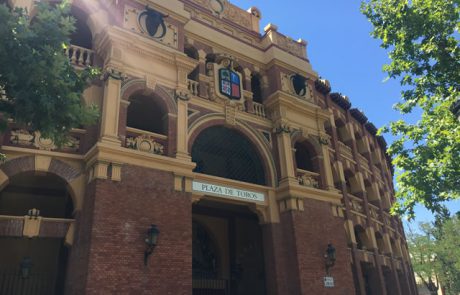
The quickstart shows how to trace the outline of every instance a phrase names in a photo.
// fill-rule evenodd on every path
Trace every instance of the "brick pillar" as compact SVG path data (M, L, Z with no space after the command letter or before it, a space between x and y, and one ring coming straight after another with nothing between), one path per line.
M281 295L288 294L293 295L324 294L355 294L353 277L350 265L350 257L345 234L343 230L343 218L332 216L331 203L307 199L297 201L303 204L296 210L286 210L280 214L280 224L265 225L263 230L264 236L264 252L266 256L266 275L268 294L273 295ZM327 290L324 286L323 279L326 274L324 256L328 243L332 243L337 250L337 260L335 266L330 271L335 281L335 287Z
M69 265L69 281L67 287L68 294L171 294L192 295L192 218L191 197L189 193L174 191L174 176L170 173L156 170L124 165L122 170L120 183L109 180L93 180L90 184L80 222L79 237ZM144 265L145 235L151 224L156 224L160 232L156 248L149 258L147 267Z

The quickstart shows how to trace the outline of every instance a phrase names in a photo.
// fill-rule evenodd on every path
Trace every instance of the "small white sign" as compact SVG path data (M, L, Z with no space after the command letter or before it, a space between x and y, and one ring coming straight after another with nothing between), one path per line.
M230 187L226 187L212 184L195 181L193 181L192 185L193 191L200 192L212 195L228 197L236 199L241 199L245 200L258 201L262 202L265 201L265 195L262 193L239 189Z
M334 278L332 277L324 277L324 285L326 288L330 288L334 287Z

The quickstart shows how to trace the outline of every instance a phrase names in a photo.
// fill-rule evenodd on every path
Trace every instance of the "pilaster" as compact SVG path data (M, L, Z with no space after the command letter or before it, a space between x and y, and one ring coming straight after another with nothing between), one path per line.
M103 99L102 109L101 126L100 141L109 144L120 146L121 142L118 135L118 130L120 110L120 93L121 85L123 78L121 72L111 69L106 69L105 76L104 94Z

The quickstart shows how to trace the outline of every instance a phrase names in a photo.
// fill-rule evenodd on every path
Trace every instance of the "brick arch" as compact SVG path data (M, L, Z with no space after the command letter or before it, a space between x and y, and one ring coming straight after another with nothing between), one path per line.
M293 132L291 136L291 140L292 146L299 142L306 143L311 151L317 156L322 156L322 148L320 144L318 139L313 136L307 137L304 136L301 131L298 130Z
M166 111L170 114L177 114L177 105L174 96L170 93L163 87L158 85L153 89L148 86L146 81L142 79L134 79L127 82L122 86L121 91L121 99L127 101L134 95L138 94L146 96L151 96L157 98L164 106Z
M0 166L0 189L2 189L8 185L11 178L22 173L29 172L33 172L37 171L50 173L60 178L66 182L68 190L71 196L75 210L79 210L81 207L83 199L83 191L80 180L84 177L82 173L73 167L64 162L54 158L50 159L48 170L42 170L38 167L36 167L36 156L25 156L23 157L15 158L8 161L1 165Z
M189 127L188 150L189 154L191 154L193 144L201 132L210 127L217 126L224 126L231 129L237 130L251 142L261 158L263 167L266 174L266 180L267 186L272 186L276 185L277 176L275 168L275 163L271 152L264 140L261 134L248 125L238 119L236 125L228 125L223 114L210 114L201 117L200 119L196 121Z

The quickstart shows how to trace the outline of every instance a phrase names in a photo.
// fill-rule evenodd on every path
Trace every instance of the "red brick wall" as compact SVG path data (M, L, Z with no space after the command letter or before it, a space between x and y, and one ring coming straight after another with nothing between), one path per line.
M191 250L191 198L189 194L174 191L173 177L171 173L131 166L122 166L122 181L118 183L107 180L96 180L89 186L82 215L85 219L92 218L92 222L80 222L79 232L82 234L89 229L87 241L82 237L74 247L88 246L87 257L88 263L86 263L84 249L74 250L82 253L78 255L73 253L69 269L79 272L68 277L68 294L191 294L192 289ZM158 245L150 257L148 266L143 265L143 255L145 248L145 233L151 224L156 224L160 231ZM82 277L87 268L86 284ZM77 289L80 284L85 286ZM82 270L75 270L76 266Z
M281 214L281 224L268 225L264 226L264 237L266 258L267 278L272 294L280 294L301 295L316 294L346 295L355 294L352 271L343 223L343 219L334 217L328 203L312 200L304 200L305 211L289 211ZM330 241L337 250L337 260L335 265L331 270L331 274L334 278L335 288L325 289L323 279L326 273L324 259L325 250ZM273 252L277 257L269 257ZM271 235L274 242L270 244Z

